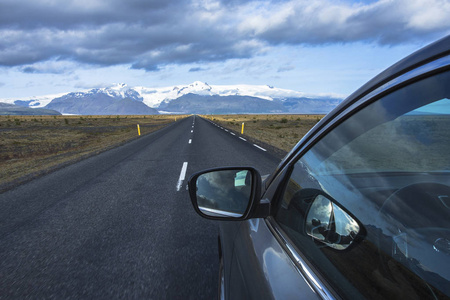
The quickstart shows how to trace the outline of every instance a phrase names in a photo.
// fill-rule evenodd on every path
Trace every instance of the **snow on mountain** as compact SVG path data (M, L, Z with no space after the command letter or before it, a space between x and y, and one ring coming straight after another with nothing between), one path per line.
M212 91L212 87L205 83L198 81L193 83L185 86L174 86L158 88L134 87L135 90L140 93L143 98L143 102L147 105L151 107L157 107L164 101L168 101L179 98L184 95L190 94L207 95L217 95Z
M280 99L308 97L312 96L317 98L317 95L309 95L304 93L291 90L277 88L266 85L210 85L199 81L197 81L191 84L157 88L135 87L134 88L143 98L144 103L151 107L158 107L163 102L169 102L172 100L188 94L195 94L205 96L246 96L255 97L271 101L275 99ZM321 98L332 97L335 95L320 95Z
M74 93L65 94L76 98L79 97L79 98L84 97L91 95L96 95L103 94L116 99L123 99L128 98L132 100L141 101L143 100L139 93L132 88L127 86L127 85L122 83L120 84L116 84L110 87L104 88L97 88L85 91L73 92Z
M130 98L131 100L142 101L143 101L143 99L139 93L135 90L133 88L129 87L125 84L121 83L122 84L115 84L115 85L108 88L102 88L90 90L91 93L97 93L95 94L101 93L105 94L113 98L117 98L121 99Z

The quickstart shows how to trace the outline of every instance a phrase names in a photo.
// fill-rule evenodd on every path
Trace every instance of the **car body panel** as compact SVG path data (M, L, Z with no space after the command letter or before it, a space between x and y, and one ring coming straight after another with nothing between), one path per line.
M232 272L232 276L241 277L246 284L247 295L246 299L316 299L317 295L305 280L291 259L284 250L263 219L258 218L244 221L237 234L234 251L235 258L233 261ZM233 289L230 294L230 299L237 299L241 294L237 291ZM247 270L253 270L249 273Z

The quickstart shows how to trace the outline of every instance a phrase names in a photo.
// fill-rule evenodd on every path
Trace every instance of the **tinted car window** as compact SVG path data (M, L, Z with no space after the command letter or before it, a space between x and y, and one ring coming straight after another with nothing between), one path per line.
M347 119L327 134L296 162L279 203L275 218L298 249L340 296L349 297L420 299L425 298L438 299L450 297L450 106L450 73L446 72L415 82L392 93L367 106Z

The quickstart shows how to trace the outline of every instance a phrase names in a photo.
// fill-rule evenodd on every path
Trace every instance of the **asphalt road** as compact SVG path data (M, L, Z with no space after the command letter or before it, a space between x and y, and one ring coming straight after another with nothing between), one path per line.
M199 117L193 116L177 122L157 132L140 138L132 142L49 174L0 195L0 299L114 299L118 298L147 299L212 299L216 298L218 264L217 241L218 228L216 222L203 219L194 212L186 190L187 180L191 174L202 169L221 166L244 165L255 166L263 175L273 171L280 159ZM186 173L183 179L183 165Z

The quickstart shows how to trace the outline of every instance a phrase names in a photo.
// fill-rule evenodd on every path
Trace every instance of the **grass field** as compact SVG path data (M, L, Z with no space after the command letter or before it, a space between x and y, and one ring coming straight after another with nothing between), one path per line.
M244 135L266 143L287 152L325 115L286 115L220 115L204 116L223 126L240 133L242 127L242 123L244 123Z
M15 183L21 182L65 164L73 162L83 158L117 146L138 137L137 124L139 124L142 136L155 131L185 116L151 115L149 116L0 116L0 191Z
M0 192L19 183L23 182L62 166L69 164L89 156L117 146L138 137L137 128L139 123L142 136L160 129L169 124L187 116L156 115L154 116L0 116ZM288 152L311 127L315 125L323 116L319 115L214 115L203 116L237 132L241 131L241 124L245 122L244 135L263 142Z

